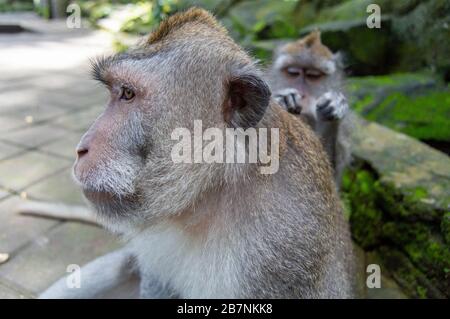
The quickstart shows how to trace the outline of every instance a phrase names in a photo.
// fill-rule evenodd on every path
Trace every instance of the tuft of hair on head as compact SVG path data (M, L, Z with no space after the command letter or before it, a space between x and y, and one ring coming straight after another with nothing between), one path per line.
M314 53L327 59L333 59L333 54L330 49L326 46L322 44L321 37L321 32L317 29L316 29L304 37L294 42L286 44L282 49L282 51L292 54L297 54L301 51L305 50L309 50Z
M188 23L194 23L201 24L205 25L222 33L227 34L226 30L215 18L212 14L205 10L200 8L193 7L186 11L177 13L162 21L157 29L151 33L146 43L151 44L158 42L162 40L175 30L179 29L179 28Z
M95 80L105 85L105 86L109 86L109 82L105 79L104 74L105 71L111 63L112 57L100 56L89 60L90 61L91 77Z
M304 42L307 47L310 47L314 45L315 44L322 44L321 39L321 32L317 29L316 29L310 33L305 37L302 39L300 40Z

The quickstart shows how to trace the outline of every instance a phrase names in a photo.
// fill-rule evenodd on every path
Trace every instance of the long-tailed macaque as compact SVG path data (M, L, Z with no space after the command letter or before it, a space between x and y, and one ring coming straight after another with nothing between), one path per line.
M110 100L105 110L87 131L78 145L74 176L95 211L95 216L101 224L120 235L126 243L124 248L97 259L82 267L82 288L70 289L63 278L42 294L42 298L84 298L99 297L137 272L140 278L140 296L146 298L170 297L189 298L344 298L352 296L352 248L348 229L334 183L330 164L319 140L307 125L279 107L271 98L270 90L254 62L227 34L226 30L205 10L191 9L166 19L144 44L124 53L98 60L93 67L94 77L105 84L110 93ZM254 129L259 139L266 129L279 131L279 144L271 144L270 152L279 151L279 169L272 174L262 174L263 162L227 163L220 162L196 163L175 163L171 155L176 142L171 137L175 129L184 128L192 132L195 120L202 120L204 134L208 128L218 128L224 135L228 128ZM273 134L268 140L278 140ZM248 151L245 146L238 149Z
M327 152L334 169L336 184L340 184L342 172L349 162L350 158L350 140L351 116L346 98L343 93L343 75L340 55L331 53L330 49L321 43L320 31L314 31L308 35L294 42L287 43L275 50L272 64L267 74L268 80L275 99L279 104L291 113L296 114L310 125L320 138Z

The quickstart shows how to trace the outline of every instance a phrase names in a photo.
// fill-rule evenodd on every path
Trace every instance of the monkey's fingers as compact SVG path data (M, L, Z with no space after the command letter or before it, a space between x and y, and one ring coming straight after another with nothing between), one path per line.
M274 96L274 99L284 108L291 113L296 114L300 114L302 109L299 102L300 102L300 97L296 94L291 94L283 95L279 94Z
M65 220L69 220L85 222L90 224L99 225L93 214L87 207L79 206L73 206L57 203L52 203L36 201L25 201L17 206L14 211L19 214L26 215L42 217Z
M320 99L318 103L317 104L317 109L320 111L324 110L326 108L330 105L331 101L330 99Z
M319 105L317 108L320 115L323 120L330 121L338 120L340 118L339 117L336 111L336 108L328 103L329 104L323 105L319 108Z

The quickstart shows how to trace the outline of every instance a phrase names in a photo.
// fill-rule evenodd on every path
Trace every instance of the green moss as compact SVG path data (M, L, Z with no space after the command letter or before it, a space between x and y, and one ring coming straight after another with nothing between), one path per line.
M410 295L416 297L435 296L441 294L450 294L450 246L443 239L448 233L450 216L448 212L443 219L441 214L432 211L427 213L430 208L419 203L429 195L425 188L418 187L412 190L405 196L397 192L393 185L381 182L375 172L365 164L358 162L354 169L345 172L342 182L342 196L350 215L352 235L356 242L365 249L373 249L378 251L382 246L384 250L398 250L402 255L402 260L407 260L409 274L405 274L404 266L396 265L397 281L407 287Z
M434 283L429 280L426 275L413 265L405 254L394 248L385 246L381 246L378 250L384 266L388 268L393 277L410 297L417 298L446 298L446 295L441 291L435 287Z
M432 233L433 226L417 222L415 223L409 223L398 221L389 221L383 225L382 235L383 239L392 242L396 247L400 247L406 254L414 265L424 273L436 287L443 291L450 291L450 274L444 270L450 268L450 251L449 246L442 242L439 237Z
M363 97L363 98L352 103L352 107L356 112L360 113L367 107L373 103L374 103L374 96L371 94L367 94L367 95Z
M424 86L435 83L435 79L431 76L425 73L398 73L394 74L377 76L353 77L348 80L348 88L351 93L356 93L361 91L372 92L375 90L390 89L393 91L397 90L399 87L403 87L412 85L417 87Z
M450 246L450 212L447 212L443 217L441 223L440 228L441 226L441 232L444 239L448 246L449 244Z
M400 131L416 138L424 140L431 140L446 141L450 140L450 91L442 91L441 90L427 92L423 95L408 95L398 92L389 95L372 111L367 114L366 118L383 124L395 130Z
M417 294L420 299L425 299L427 296L427 289L421 286L417 286L416 288Z
M446 142L450 141L450 89L432 76L425 73L402 73L386 76L357 77L349 79L348 84L349 99L353 109L370 121L374 121L421 140Z
M428 205L421 200L427 199L427 191L423 188L419 187L412 189L404 189L402 194L395 190L395 186L390 183L383 183L383 187L378 188L379 194L378 206L392 218L399 218L413 222L418 220L439 222L442 216L442 212L433 208L432 206Z
M376 177L369 171L362 170L360 171L348 171L344 174L343 183L343 193L348 204L347 208L350 213L350 222L352 230L352 235L358 244L365 249L378 245L382 223L382 212L376 206L377 191L375 189L379 187Z

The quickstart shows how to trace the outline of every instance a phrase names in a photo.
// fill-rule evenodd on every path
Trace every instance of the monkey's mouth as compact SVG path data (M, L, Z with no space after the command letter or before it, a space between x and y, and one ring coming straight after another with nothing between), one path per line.
M85 197L89 200L93 202L105 202L112 201L118 198L118 196L113 193L105 191L98 190L94 190L87 188L83 188L82 186L82 190Z

